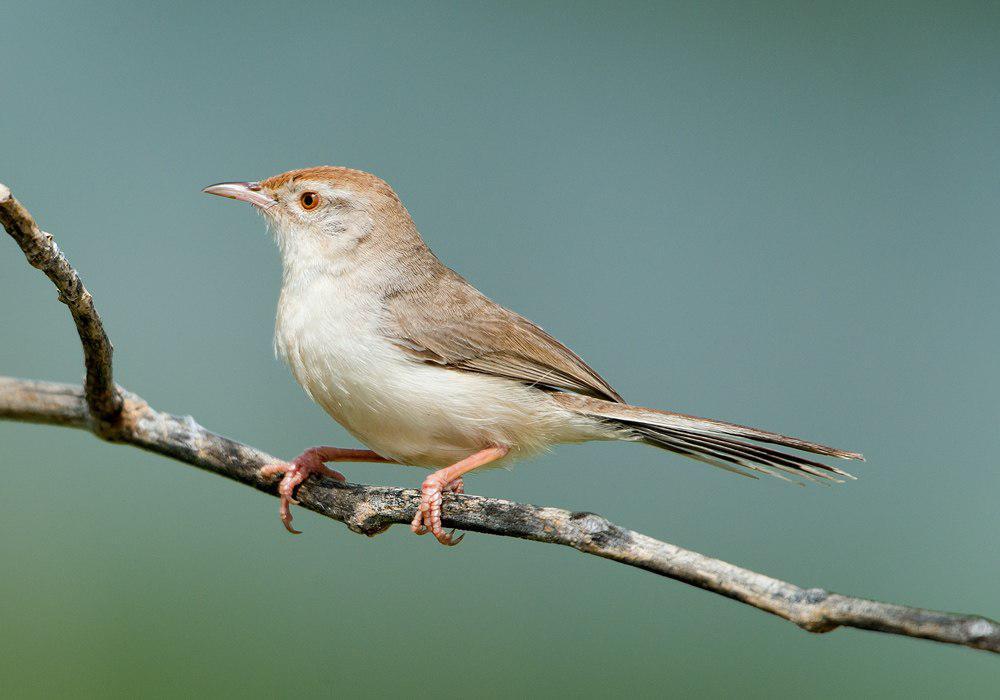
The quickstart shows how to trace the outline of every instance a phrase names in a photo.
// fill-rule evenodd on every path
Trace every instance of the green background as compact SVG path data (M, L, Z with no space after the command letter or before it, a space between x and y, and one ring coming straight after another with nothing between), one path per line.
M470 492L599 512L628 527L792 581L879 599L1000 616L998 545L1000 210L1000 7L995 3L465 4L278 3L53 4L5 2L0 13L0 177L55 236L94 293L117 351L116 378L161 409L192 414L207 427L288 458L316 443L356 444L304 396L270 350L280 263L261 222L248 208L198 193L209 182L258 178L312 164L343 164L376 172L396 187L434 251L491 296L528 316L578 351L632 402L747 423L866 452L856 484L800 489L775 480L751 482L651 449L615 443L565 447L530 463L468 479ZM986 653L850 630L815 637L771 616L671 581L560 548L473 534L451 551L399 527L370 541L309 513L297 512L298 539L281 529L274 499L182 465L64 429L0 423L0 693L10 696L398 694L429 697L546 695L871 696L995 695L1000 662ZM0 374L79 382L79 342L50 285L5 237L0 243ZM416 486L423 472L377 465L349 465L353 481Z

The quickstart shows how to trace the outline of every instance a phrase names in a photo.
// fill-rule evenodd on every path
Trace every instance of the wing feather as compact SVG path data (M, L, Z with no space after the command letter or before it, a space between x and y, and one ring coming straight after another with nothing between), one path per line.
M567 391L620 403L622 397L595 371L578 356L527 319L491 301L454 272L442 266L438 274L418 287L396 291L385 298L389 316L384 332L401 348L418 360L456 369L504 377L545 388Z

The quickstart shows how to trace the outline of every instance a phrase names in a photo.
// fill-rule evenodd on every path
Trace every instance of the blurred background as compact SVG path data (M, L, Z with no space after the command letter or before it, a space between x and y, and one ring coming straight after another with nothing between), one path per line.
M1000 616L998 531L1000 214L1000 7L995 3L351 3L18 3L3 7L0 177L57 239L92 291L116 347L116 379L161 409L192 415L208 428L289 458L311 444L357 444L307 399L271 352L280 260L260 221L247 208L199 193L209 182L259 178L310 164L342 164L375 172L394 185L434 251L488 294L533 319L582 354L632 402L736 421L865 452L857 483L801 489L776 480L752 482L639 445L601 444L567 447L529 463L468 478L470 492L600 513L627 527L803 585L922 606ZM6 697L177 695L515 696L520 695L891 696L994 695L998 661L986 653L850 630L814 637L779 619L684 585L556 547L473 534L452 550L398 527L371 541L310 513L296 511L297 539L280 527L275 499L180 464L65 429L0 423L0 689ZM82 379L79 343L48 282L5 236L0 241L0 374L65 381ZM347 465L352 481L416 487L424 472L382 465Z

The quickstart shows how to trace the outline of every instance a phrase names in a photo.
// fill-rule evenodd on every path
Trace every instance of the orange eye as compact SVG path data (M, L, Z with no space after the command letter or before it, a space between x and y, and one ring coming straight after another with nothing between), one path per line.
M320 197L316 192L308 191L300 194L300 203L303 209L307 210L313 210L319 205Z

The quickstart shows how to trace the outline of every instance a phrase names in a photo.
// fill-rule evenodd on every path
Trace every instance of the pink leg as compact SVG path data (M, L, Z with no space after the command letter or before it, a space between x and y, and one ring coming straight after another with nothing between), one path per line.
M454 546L460 542L464 535L454 539L454 532L445 533L441 525L442 495L445 492L464 493L464 485L461 478L464 474L486 464L502 458L508 454L509 447L492 447L480 451L450 466L434 472L424 480L421 491L421 501L411 524L411 529L416 534L421 535L431 532L440 543L447 546Z
M293 534L302 534L291 526L292 518L290 511L290 505L299 503L294 498L295 489L312 474L321 474L339 481L346 481L346 477L339 472L326 467L324 463L349 461L358 462L393 462L369 450L347 449L325 446L309 448L289 463L270 465L261 469L261 474L265 478L283 474L279 487L280 501L279 516L286 529Z

